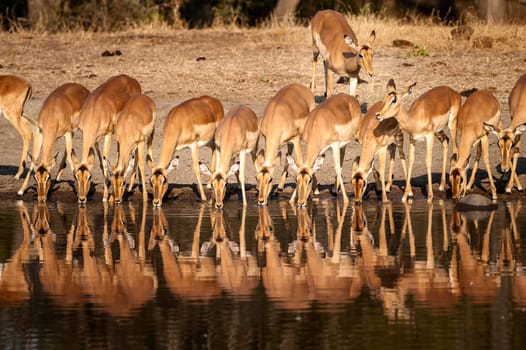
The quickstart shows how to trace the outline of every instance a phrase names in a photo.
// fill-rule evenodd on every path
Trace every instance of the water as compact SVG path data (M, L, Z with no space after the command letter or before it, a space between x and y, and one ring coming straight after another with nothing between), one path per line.
M363 206L345 206L335 200L315 201L307 210L296 209L285 202L271 201L268 209L250 205L244 210L237 201L228 201L223 212L198 203L182 206L168 203L160 209L129 203L116 207L91 202L85 207L58 202L40 206L32 202L21 203L3 202L0 206L0 349L119 349L123 348L296 349L354 348L381 349L517 349L525 347L526 311L526 289L524 209L519 201L501 202L496 211L465 215L455 212L450 201L437 201L431 206L417 200L411 207L397 202L386 206L366 201Z

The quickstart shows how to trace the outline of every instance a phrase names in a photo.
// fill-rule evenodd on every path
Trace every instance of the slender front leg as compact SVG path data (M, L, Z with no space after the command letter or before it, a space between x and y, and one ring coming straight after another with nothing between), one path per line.
M328 62L326 61L324 61L324 65L325 83L325 97L329 97L332 96L333 90L332 92L333 82L333 77L332 72L329 71Z
M288 175L288 161L285 161L285 162L278 187L278 191L283 191ZM287 157L293 153L294 149L294 145L289 143L287 145L287 151L286 155Z
M312 69L311 90L314 94L315 89L315 85L316 67L317 63L319 54L319 52L315 46L313 44L313 50Z
M477 146L477 151L470 178L466 186L466 190L471 190L475 181L476 177L476 172L477 174L480 159L482 150L481 146L482 142L480 142Z
M386 192L390 192L392 186L393 180L394 163L396 150L396 144L392 144L387 147L387 148L390 158L389 157L389 162L387 180L385 184L385 190ZM384 167L385 169L385 164Z
M383 148L379 151L378 156L379 170L381 186L382 196L382 201L383 203L387 203L389 202L387 196L385 180L385 174L386 152L386 148ZM390 166L390 172L391 170L391 164Z
M100 153L99 155L100 163L104 177L104 186L103 201L108 201L108 200L112 201L112 198L109 198L109 193L107 180L108 178L107 170L103 163L103 158L100 158ZM102 153L104 158L109 159L109 156L111 144L111 134L106 134L104 137L103 153Z
M518 147L517 150L513 155L511 172L509 181L505 189L506 193L511 193L514 183L517 187L518 191L522 191L522 186L520 182L517 174L516 171L518 160L520 153L519 155Z
M449 140L444 131L440 131L435 134L435 135L439 141L440 142L441 142L443 153L441 178L439 188L440 191L444 191L446 187L446 176L447 156L448 152Z
M141 180L142 190L143 201L145 204L148 200L148 193L146 189L146 185L145 166L145 146L144 142L140 142L138 145L137 150L137 161L136 163L138 167ZM144 203L143 206L145 205Z
M200 195L202 201L206 202L207 199L203 188L200 172L199 167L199 148L197 142L195 142L190 145L192 160L192 165L197 181L199 191Z
M428 185L428 192L427 201L430 203L433 197L432 178L432 156L433 146L434 142L433 135L430 135L426 137L427 142L426 143L426 157L425 159L427 175Z
M239 172L238 179L241 188L242 194L243 205L246 206L247 204L245 189L245 171L246 153L244 152L240 152L239 156L240 160Z
M345 153L344 147L342 148L332 145L333 151L334 163L336 175L336 188L340 187L342 193L344 204L348 204L349 200L347 196L343 182L341 171L342 167L341 162L341 157L340 159L341 153Z
M491 169L491 167L489 159L489 152L488 137L484 136L481 140L482 155L488 175L488 176L490 183L490 187L492 195L492 199L496 201L497 197L496 186L495 186Z
M413 197L413 193L411 185L411 179L414 160L415 146L415 140L411 138L410 140L409 149L409 162L407 172L406 181L406 185L402 199L402 202L406 202L408 199Z

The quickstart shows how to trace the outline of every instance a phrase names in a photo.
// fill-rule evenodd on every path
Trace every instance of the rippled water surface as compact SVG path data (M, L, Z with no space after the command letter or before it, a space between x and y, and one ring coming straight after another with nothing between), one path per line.
M238 201L229 201L222 212L198 203L182 207L169 203L161 209L129 203L116 207L91 202L85 207L55 202L42 207L34 203L0 202L0 348L11 349L202 348L329 349L359 348L370 349L526 349L526 285L525 252L526 232L525 210L519 202L501 202L494 212L457 213L450 202L435 201L433 205L417 201L413 205L365 203L361 206L346 206L332 200L313 202L308 209L297 209L284 202L272 201L267 209L251 205L243 210Z

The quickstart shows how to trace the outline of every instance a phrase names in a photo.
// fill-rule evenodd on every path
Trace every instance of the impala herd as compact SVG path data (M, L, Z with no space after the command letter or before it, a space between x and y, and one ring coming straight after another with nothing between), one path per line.
M343 16L335 11L327 10L316 13L311 22L313 50L311 89L295 83L283 87L270 100L261 119L246 105L236 105L225 114L221 100L208 96L189 99L170 110L164 121L160 154L156 166L152 147L156 109L154 101L143 94L138 81L126 75L113 76L90 93L85 87L75 83L64 84L51 93L42 106L37 121L23 114L24 105L31 95L31 86L25 79L12 75L0 76L0 114L6 117L22 136L23 146L21 159L15 178L20 178L28 164L27 176L18 193L22 195L29 185L30 174L34 174L39 202L45 202L51 185L50 173L56 162L52 154L57 138L65 137L66 150L55 178L60 178L67 162L74 175L79 204L85 203L89 193L96 151L104 178L103 200L121 203L127 187L132 191L136 176L140 177L143 201L147 201L145 164L150 168L153 205L160 206L169 186L168 174L177 167L179 158L173 153L189 147L201 201L207 201L200 173L207 175L217 210L223 207L228 178L235 174L241 186L243 205L247 204L245 189L245 174L248 155L257 172L257 204L265 206L273 189L273 175L282 158L280 149L287 145L287 155L277 189L282 191L290 169L296 172L296 185L291 201L304 208L312 194L317 191L316 171L323 165L325 151L332 149L335 174L334 192L341 191L344 203L349 201L343 178L346 145L355 141L361 145L361 155L352 164L351 185L355 201L360 202L365 194L369 175L373 172L380 183L383 203L388 201L387 193L392 185L395 153L397 146L406 180L402 201L411 201L414 196L411 183L416 141L426 140L425 163L428 181L427 198L430 202L433 197L431 165L434 137L441 143L443 152L439 191L445 191L449 145L448 130L451 137L452 149L449 180L453 199L459 199L473 186L481 154L489 175L491 196L495 200L497 196L488 153L488 137L492 132L498 136L502 171L511 170L505 192L511 192L514 185L521 191L522 186L516 173L521 133L526 129L526 74L519 78L512 90L509 99L511 123L506 129L502 127L499 102L488 90L476 91L462 103L461 94L446 86L434 87L417 98L408 109L403 103L404 98L412 93L416 83L398 91L392 78L388 83L385 97L371 106L364 117L355 94L360 70L372 76L374 31L365 45L359 46L355 34ZM325 101L316 105L314 95L316 64L321 53L325 75ZM332 94L332 72L350 77L349 93ZM75 130L82 132L82 151L80 159L74 152L72 141ZM208 165L199 161L199 149L204 146L212 148L212 159ZM109 157L112 138L117 142L117 165L110 164ZM478 149L469 181L467 175L471 150L476 145ZM405 134L409 139L409 158L406 166L403 144ZM390 155L387 179L384 174L387 150ZM379 173L374 169L373 162L378 155ZM104 138L102 154L97 143ZM34 147L29 154L31 138Z

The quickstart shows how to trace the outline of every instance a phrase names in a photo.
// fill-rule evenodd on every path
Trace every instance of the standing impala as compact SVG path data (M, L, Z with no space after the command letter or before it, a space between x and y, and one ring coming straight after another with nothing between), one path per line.
M493 128L492 132L496 132L499 138L498 144L501 152L501 169L508 172L511 164L511 172L508 183L505 188L506 193L510 193L515 183L518 190L522 192L522 186L516 172L517 164L519 156L520 136L526 129L526 73L517 80L510 94L508 101L511 121L509 125L506 129L497 128Z
M403 203L414 196L411 185L411 178L414 161L415 142L425 138L427 146L425 157L428 182L428 203L432 200L433 196L431 171L432 161L433 141L435 136L441 142L443 151L443 160L441 178L439 189L444 191L446 183L446 166L449 140L443 130L449 125L454 144L453 151L456 155L455 139L456 135L456 119L461 103L461 95L447 86L435 87L422 95L414 102L408 111L402 106L402 100L411 93L416 83L398 93L394 82L391 78L387 86L387 94L382 103L380 110L376 116L378 120L394 117L398 120L401 129L410 136L408 169L406 179L406 186L402 199Z
M23 114L24 105L31 96L32 90L31 85L24 79L20 77L11 75L0 75L0 115L2 115L12 124L22 137L23 144L22 153L18 169L14 179L19 179L24 171L27 157L35 123L32 119Z
M314 92L315 84L316 67L319 55L321 54L323 60L325 79L325 96L331 97L333 89L333 77L329 69L337 74L344 76L349 76L349 94L355 96L357 86L359 78L358 74L362 68L371 78L373 71L373 50L371 46L375 39L375 30L372 31L367 43L359 47L356 35L342 14L333 10L324 10L316 13L311 22L313 55L312 66L312 75L311 88Z
M275 166L279 165L280 157L278 151L284 144L288 143L287 155L291 155L292 151L290 145L292 144L296 158L302 164L301 138L304 128L306 119L309 113L315 106L314 96L308 88L299 84L290 84L281 89L269 102L265 110L260 126L260 131L265 140L265 149L259 152L257 157L256 164L258 188L258 205L266 205L268 197L272 188L272 177ZM288 172L288 163L285 163L278 187L278 190L282 190L286 180Z
M215 140L217 148L216 147L215 169L211 171L205 164L201 164L201 171L205 174L211 177L211 182L213 190L216 208L221 210L226 192L227 178L237 173L242 193L243 205L247 205L244 180L245 178L246 154L251 152L255 161L254 153L257 145L259 134L258 118L254 112L246 106L242 105L238 105L233 107L219 124L216 131ZM236 163L231 166L232 159L239 153L239 164Z
M103 201L108 201L108 196L107 173L103 163L103 158L108 158L111 144L111 139L115 122L120 112L130 97L141 93L141 88L138 81L126 75L119 75L111 78L101 85L89 95L80 111L78 125L82 133L82 158L80 161L73 152L72 157L75 167L75 176L77 183L77 194L79 203L85 203L89 189L95 155L94 148L96 148L99 155L100 162L100 166L104 175L104 186ZM101 155L99 150L98 141L104 137L103 153Z
M72 142L73 132L77 129L79 113L83 104L90 93L84 86L74 83L66 83L55 89L47 98L44 102L39 114L38 121L39 132L35 135L33 149L33 154L29 157L31 162L30 169L23 184L18 193L19 195L23 194L29 182L31 170L35 170L34 176L36 181L38 198L38 202L45 202L51 183L50 171L54 167L56 159L52 156L53 148L59 138L64 137L66 149L57 174L57 180L59 179L67 161L72 171L74 171L74 165L71 157L73 146ZM40 154L40 162L37 163Z
M403 146L404 137L402 132L396 119L390 118L380 122L375 117L381 108L382 102L378 101L372 106L361 120L360 127L359 141L362 146L361 154L358 160L353 163L353 175L351 180L353 189L355 202L361 202L367 186L367 179L373 168L374 155L378 154L379 174L382 193L382 202L388 202L387 193L392 187L394 162L396 148L398 147L403 169L405 176L407 171ZM390 157L387 180L387 185L385 182L385 166L387 151L389 151Z
M148 198L145 181L145 151L147 150L149 156L152 157L152 143L154 132L154 125L156 113L156 108L153 100L143 94L132 96L124 106L117 120L114 131L115 139L118 145L118 159L116 167L111 167L106 159L106 165L107 169L113 189L114 200L116 204L121 204L125 189L125 179L130 172L134 167L138 167L142 185L143 201L146 202ZM129 191L132 189L135 170L131 177ZM135 152L135 161L130 161L130 155Z
M167 176L178 164L179 157L173 158L173 152L186 148L190 148L191 152L193 169L197 179L201 200L206 202L206 196L204 192L199 170L199 148L206 145L213 149L215 148L214 136L218 123L223 119L224 115L223 107L221 103L218 99L208 96L203 96L190 99L171 109L166 118L163 131L163 139L160 158L156 167L154 168L151 158L148 159L148 164L152 171L151 181L153 189L153 206L161 206L163 197L168 188ZM214 158L212 158L212 164L214 164Z
M458 114L457 121L457 132L460 138L459 151L457 156L454 155L451 160L450 181L453 199L458 199L464 195L467 190L471 189L474 183L481 154L483 158L490 183L490 186L493 200L497 198L496 189L494 183L489 160L488 137L489 132L493 129L493 125L499 128L501 127L500 108L498 100L488 90L479 90L469 96L461 107ZM476 145L478 145L476 158L472 170L469 182L466 182L466 171L468 166L471 150Z
M341 187L344 203L348 203L348 198L345 189L341 172L345 151L345 147L352 139L357 139L361 114L361 108L357 98L341 93L331 97L317 107L310 113L306 122L303 137L306 147L306 155L302 164L296 164L289 156L288 160L291 167L297 174L297 204L300 208L305 206L313 186L313 175L320 167L323 162L323 155L327 149L331 148L333 152L334 164L336 175L336 191Z

